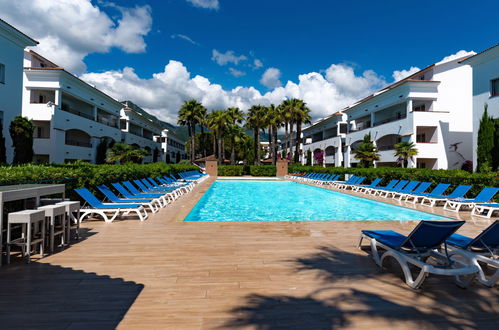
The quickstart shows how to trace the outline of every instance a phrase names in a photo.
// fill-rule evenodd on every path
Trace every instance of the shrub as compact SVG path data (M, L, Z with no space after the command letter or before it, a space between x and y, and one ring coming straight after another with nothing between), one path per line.
M222 165L218 167L218 175L221 176L242 176L244 173L244 167L241 165Z
M253 165L251 166L250 167L250 174L253 176L276 176L276 166L268 165Z
M25 117L20 116L16 116L11 122L9 128L10 135L12 139L14 149L14 153L13 164L23 164L31 162L33 158L33 136L34 126L31 120Z
M452 184L452 188L460 184L469 184L474 186L468 195L475 197L477 193L486 186L499 187L499 172L477 173L470 173L461 169L444 170L420 169L414 168L397 168L391 167L369 168L353 168L331 167L291 165L289 167L289 173L307 173L311 172L335 174L341 174L339 175L349 174L366 177L366 183L372 182L377 177L383 178L382 184L387 184L391 179L403 180L401 179L409 180L428 181L435 184L440 182ZM499 201L499 196L494 199Z
M137 164L113 165L93 165L86 163L79 162L72 164L34 165L33 164L14 166L0 166L0 185L18 184L25 183L65 183L68 197L75 198L73 188L86 187L92 189L96 186L102 184L108 185L113 182L137 179L147 177L154 177L198 169L196 166L190 165L155 163L143 165Z

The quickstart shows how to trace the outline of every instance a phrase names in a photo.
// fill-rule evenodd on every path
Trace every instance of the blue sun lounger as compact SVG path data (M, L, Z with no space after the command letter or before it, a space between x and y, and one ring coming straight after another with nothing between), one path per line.
M400 201L408 195L411 194L416 194L423 193L430 187L432 183L430 182L422 182L415 188L413 190L408 192L404 191L406 189L405 188L399 192L393 194L393 199L397 199ZM405 187L409 186L409 184Z
M405 198L405 202L409 202L415 204L421 199L427 196L432 196L441 195L447 190L450 185L450 184L439 183L431 192L427 193L416 193L414 192L410 194L407 194Z
M336 187L339 189L345 189L345 190L350 187L361 184L366 178L367 177L357 177L356 179L349 183L338 184Z
M149 191L145 192L146 191L141 191L136 187L129 181L125 181L121 183L132 193L138 195L138 194L151 195L158 197L156 198L162 197L162 196L166 198L167 197L171 199L172 201L176 199L177 197L176 195L171 193L153 192Z
M376 178L371 184L367 185L359 185L359 184L352 186L352 190L360 192L364 190L365 189L373 188L377 187L377 186L382 180L382 178Z
M452 276L456 277L456 283L460 286L465 287L469 284L468 281L462 281L458 276L471 275L475 274L479 271L476 266L456 260L450 258L448 254L437 251L453 233L465 223L464 221L421 221L410 234L406 236L391 230L362 230L358 247L361 248L363 239L370 241L370 247L373 259L378 266L382 267L384 259L388 257L393 257L400 265L404 273L406 284L414 289L418 289L422 284L429 274ZM409 264L413 265L420 269L418 276L414 280ZM385 252L379 252L378 249L382 249Z
M472 211L472 215L481 217L490 218L493 214L495 211L499 211L499 203L477 203L479 204L475 204L475 206Z
M142 205L134 203L127 204L121 203L103 203L96 198L88 189L85 188L75 189L75 190L84 200L91 207L85 207L85 204L81 209L81 213L79 221L81 221L85 216L94 214L98 214L103 218L105 222L112 222L120 213L123 215L127 215L132 212L136 213L140 220L143 221L148 217L147 213ZM111 217L108 217L107 213L113 213Z
M159 198L157 194L147 195L149 194L133 194L122 185L119 183L111 183L111 184L123 197L132 199L136 198L157 199L160 203L162 208L163 207L164 207L169 203L167 199L163 196L159 196Z
M458 185L448 196L442 195L432 195L426 196L422 199L421 204L425 206L432 207L439 204L437 203L440 203L445 202L450 199L462 198L472 187L471 185Z
M385 192L398 191L399 191L407 185L409 181L407 180L401 180L392 188L385 188L381 187L377 189L374 189L372 194L376 196L377 195L379 195Z
M456 253L462 255L473 264L479 268L478 276L478 280L483 284L490 287L494 286L499 279L499 220L493 221L493 223L474 238L469 237L455 233L447 239L447 244L450 246L451 254ZM483 268L480 262L495 269L495 273L488 278L487 278Z
M448 199L444 205L444 209L448 211L458 212L463 207L472 209L477 203L487 203L496 195L499 190L499 188L490 187L486 187L473 199L464 199L460 198L454 199Z
M380 187L381 186L371 187L369 188L365 187L358 190L360 191L367 194L374 194L375 191L381 189L390 189L396 186L399 181L394 179L395 180L391 180L386 186Z
M115 195L107 186L103 185L96 186L106 197L110 202L115 203L136 203L140 204L145 207L146 205L150 209L152 213L156 213L161 206L161 205L158 200L159 199L141 199L137 198L131 199L122 199ZM153 205L156 204L156 206Z

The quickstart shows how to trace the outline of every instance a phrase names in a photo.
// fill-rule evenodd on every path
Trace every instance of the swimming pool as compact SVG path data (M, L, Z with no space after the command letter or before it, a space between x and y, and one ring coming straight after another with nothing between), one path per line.
M380 220L449 220L449 218L363 198L294 182L282 181L215 181L183 221L325 221L344 220L349 221Z

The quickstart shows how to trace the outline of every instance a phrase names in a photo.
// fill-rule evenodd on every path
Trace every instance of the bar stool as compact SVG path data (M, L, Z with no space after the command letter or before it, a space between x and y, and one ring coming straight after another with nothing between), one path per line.
M45 216L48 221L46 224L49 231L49 235L50 252L52 253L54 249L54 244L55 236L61 236L61 245L65 246L66 226L66 210L65 206L51 205L47 205L38 208L38 210L42 210L45 212Z
M80 215L80 201L65 201L54 204L58 206L65 206L66 218L67 222L66 223L66 228L67 232L66 236L68 245L70 242L71 235L71 230L75 230L75 237L77 241L79 239ZM76 218L74 214L74 213L76 213Z
M43 244L45 237L45 212L41 210L25 210L23 211L14 212L8 214L7 235L7 263L10 263L10 249L11 245L21 246L22 248L23 257L27 255L27 261L29 264L30 260L32 246L39 244L41 258L44 254ZM12 239L12 225L16 224L20 224L22 228L21 238Z

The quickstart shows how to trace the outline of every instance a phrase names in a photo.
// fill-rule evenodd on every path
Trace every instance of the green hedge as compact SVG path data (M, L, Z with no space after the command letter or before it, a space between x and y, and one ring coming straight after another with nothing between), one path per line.
M167 174L199 169L192 165L156 163L150 164L100 165L94 165L83 163L76 163L74 164L36 165L4 166L0 166L0 185L4 185L26 183L65 183L66 185L68 196L74 197L72 189L82 187L93 188L98 185L103 184L108 184L119 181L131 180L146 177L154 177Z
M268 176L268 177L272 176L276 176L276 166L268 165L254 165L250 166L250 175L255 176Z
M220 165L222 166L218 166L218 176L240 176L244 175L244 166L240 165Z
M382 185L393 179L403 180L401 179L409 180L428 181L436 184L440 182L445 183L449 183L454 187L460 184L469 184L474 186L468 195L473 197L485 186L499 187L499 172L481 173L470 173L459 169L447 170L418 169L414 168L407 169L405 168L383 167L377 168L353 168L331 167L291 165L289 168L289 173L305 173L314 172L336 174L341 174L343 179L345 174L349 174L366 177L366 183L370 183L376 178L380 177L383 178ZM497 195L495 200L499 200Z

